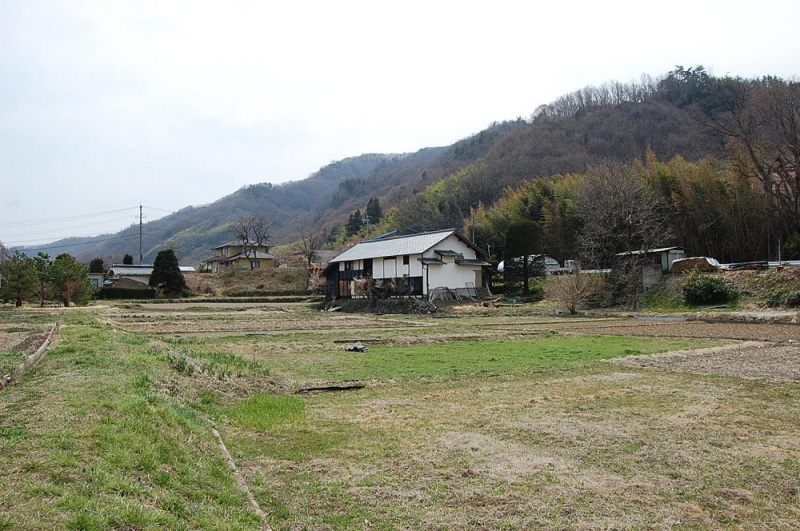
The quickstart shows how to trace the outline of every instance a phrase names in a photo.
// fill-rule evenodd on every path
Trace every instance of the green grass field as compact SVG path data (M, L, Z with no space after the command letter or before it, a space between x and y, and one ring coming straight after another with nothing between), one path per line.
M608 363L607 359L712 345L719 341L570 335L507 336L483 326L517 317L440 319L391 317L363 319L363 328L323 329L328 316L299 307L284 313L219 312L214 323L256 320L275 335L174 338L194 322L187 313L153 315L158 331L125 332L129 319L108 309L66 311L59 339L40 366L0 394L0 449L5 469L0 488L0 529L190 529L331 528L665 528L790 528L800 522L800 494L796 488L800 464L800 385L626 367ZM210 431L218 428L249 489L268 517L265 523L253 512ZM365 389L295 395L302 387L361 382ZM345 338L371 339L368 353L345 352ZM281 333L294 319L300 331Z

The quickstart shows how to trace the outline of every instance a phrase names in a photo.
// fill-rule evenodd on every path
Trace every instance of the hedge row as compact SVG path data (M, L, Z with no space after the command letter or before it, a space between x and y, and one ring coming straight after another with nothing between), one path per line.
M156 295L156 290L153 288L138 289L128 288L102 287L98 292L98 298L103 299L154 299Z

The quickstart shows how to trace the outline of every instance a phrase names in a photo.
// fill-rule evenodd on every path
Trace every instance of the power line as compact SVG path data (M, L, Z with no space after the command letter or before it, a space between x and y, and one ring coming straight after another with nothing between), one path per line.
M57 249L82 245L88 245L108 241L115 240L137 236L138 233L97 240L93 240L85 242L66 244L53 245L41 247L35 247L13 248L12 250L20 252L37 250Z
M91 223L73 226L66 226L58 227L59 232L63 232L92 227L97 227L100 225L104 225L112 223L120 224L126 221L118 218L105 221L93 221ZM30 231L25 230L24 234L28 235L47 234L52 234L53 230L52 228ZM53 241L53 237L47 239L47 241ZM25 240L28 241L37 241L35 240ZM5 242L7 244L14 242ZM123 231L124 229L118 229Z
M138 209L139 206L101 212L54 218L49 218L37 220L29 220L14 222L0 222L0 227L20 227L34 225L56 223L62 223L66 221L70 221L102 216L126 211Z
M98 239L94 239L84 242L66 244L50 245L42 247L33 246L21 247L16 247L9 245L10 250L21 252L37 250L56 249L67 247L71 247L83 245L87 245L126 238L138 236L138 232L130 234L97 240ZM151 236L164 236L164 233L152 233L146 232L142 235Z

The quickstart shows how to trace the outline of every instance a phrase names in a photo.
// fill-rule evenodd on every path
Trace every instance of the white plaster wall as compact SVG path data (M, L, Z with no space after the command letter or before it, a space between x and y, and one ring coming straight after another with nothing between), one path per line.
M465 259L476 259L476 254L474 250L454 235L449 236L449 237L433 247L430 251L426 253L426 257L430 254L437 256L434 252L436 250L452 250L456 252L462 253ZM452 262L452 257L448 257Z
M437 287L458 288L466 287L466 283L474 283L477 287L475 271L481 271L481 266L468 266L455 264L455 257L439 257L435 250L450 250L461 253L465 259L476 259L476 251L454 235L450 236L425 253L425 257L436 258L441 258L446 264L429 266L429 272L427 284L431 290ZM427 280L423 278L424 287Z
M429 266L429 274L428 283L431 290L437 287L458 288L466 287L467 282L474 283L476 279L475 270L480 270L480 266L469 266L457 265L453 263L449 263L445 265L435 266L436 265Z
M412 277L415 276L422 276L422 266L418 259L422 256L419 254L414 255L409 255L409 264L403 265L403 255L399 255L392 259L386 259L389 257L382 257L373 259L373 278L377 279L390 278L401 278L405 275Z

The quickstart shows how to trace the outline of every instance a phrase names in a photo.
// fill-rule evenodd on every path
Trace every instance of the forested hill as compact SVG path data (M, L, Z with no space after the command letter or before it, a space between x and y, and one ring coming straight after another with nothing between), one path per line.
M371 197L378 197L385 211L393 206L395 229L412 230L458 226L476 203L490 204L500 197L504 189L534 178L583 171L590 165L611 160L629 163L651 148L662 161L679 154L689 160L724 155L721 141L703 132L693 114L694 101L708 77L703 70L680 70L658 79L644 77L640 83L613 83L582 89L537 108L529 119L492 124L488 129L446 147L424 148L415 153L395 155L377 154L363 155L332 163L303 180L277 185L266 183L248 186L211 204L187 208L145 225L144 248L145 260L152 260L159 249L172 246L184 264L193 264L209 254L209 248L231 238L229 224L247 213L265 214L273 223L273 245L294 241L301 227L317 227L329 233L343 227L354 210L363 209ZM100 255L108 261L117 260L125 253L138 254L137 228L133 226L119 233L94 238L61 240L62 249L47 244L50 255L66 250L84 261Z
M550 104L540 106L525 125L497 142L478 165L467 167L427 190L425 194L415 194L398 203L394 220L399 228L409 230L426 230L444 226L460 226L472 207L480 203L490 205L500 198L506 188L515 187L528 180L585 171L590 166L614 161L626 164L643 157L648 148L662 161L678 155L691 162L707 156L724 157L724 144L697 121L696 101L706 85L697 78L708 79L704 71L689 69L674 73L657 80L645 76L639 83L609 83L596 87L588 87L564 96Z
M404 196L413 192L409 185L416 178L435 180L465 165L475 163L502 137L524 125L524 120L492 124L484 131L446 147L424 148L410 154L366 154L331 163L305 179L276 185L265 183L246 186L208 205L188 207L155 221L145 223L143 229L143 253L145 262L152 261L159 250L170 247L175 250L182 264L193 265L211 254L209 248L231 239L230 224L242 216L255 213L265 215L272 224L272 245L293 241L301 227L320 225L348 214L351 210L361 207L372 197ZM84 261L101 256L108 263L121 261L123 254L138 255L138 226L131 226L117 233L88 238L69 238L41 246L52 256L65 251ZM31 247L25 250L26 254L33 255L40 249Z

